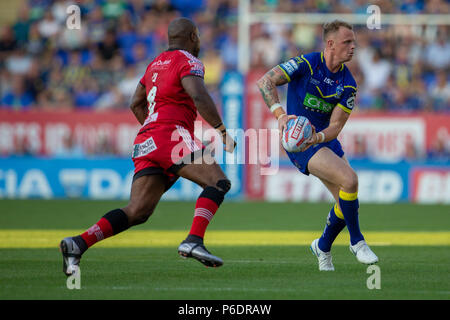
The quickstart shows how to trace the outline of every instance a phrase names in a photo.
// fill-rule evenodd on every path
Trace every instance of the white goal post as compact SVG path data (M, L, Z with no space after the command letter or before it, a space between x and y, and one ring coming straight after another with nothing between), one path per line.
M238 70L244 74L248 71L250 63L250 54L251 50L250 45L250 28L252 24L261 23L270 23L295 24L299 23L308 24L320 24L337 19L343 20L355 25L366 25L367 21L371 14L343 14L329 13L325 14L317 13L291 13L269 12L251 12L250 5L251 0L239 0L238 17ZM450 14L383 14L381 8L381 25L429 25L433 26L440 25L450 25Z

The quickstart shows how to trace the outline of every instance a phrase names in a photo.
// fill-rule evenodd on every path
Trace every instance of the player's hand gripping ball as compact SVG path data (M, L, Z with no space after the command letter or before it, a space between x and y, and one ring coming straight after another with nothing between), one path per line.
M286 151L291 152L299 152L303 151L303 147L305 146L305 142L311 137L312 133L312 129L310 121L306 117L300 116L294 119L290 119L287 123L283 131L282 138L282 145Z

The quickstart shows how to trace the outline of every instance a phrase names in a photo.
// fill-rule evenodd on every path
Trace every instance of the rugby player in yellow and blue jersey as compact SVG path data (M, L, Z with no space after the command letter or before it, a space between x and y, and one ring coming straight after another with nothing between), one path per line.
M313 241L310 248L319 261L319 270L334 271L331 254L332 243L346 225L350 235L350 250L362 264L372 264L378 262L378 258L367 245L360 230L358 216L358 178L345 156L337 137L346 123L353 109L357 90L356 82L344 63L352 59L355 48L355 35L351 25L343 21L336 20L323 26L324 51L297 56L269 70L257 83L265 102L277 119L280 132L285 128L287 121L298 116L304 116L310 120L313 126L313 134L302 152L294 153L287 152L292 163L305 175L311 174L319 178L332 194L336 201L329 213L322 237ZM287 102L287 114L280 103L276 87L288 83Z

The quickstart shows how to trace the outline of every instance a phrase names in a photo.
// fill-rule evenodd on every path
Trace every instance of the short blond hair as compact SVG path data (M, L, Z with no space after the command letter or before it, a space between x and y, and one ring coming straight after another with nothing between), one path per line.
M338 31L340 27L344 27L348 29L353 30L353 26L345 21L336 19L336 20L326 23L323 26L323 40L326 41L329 34L333 33Z

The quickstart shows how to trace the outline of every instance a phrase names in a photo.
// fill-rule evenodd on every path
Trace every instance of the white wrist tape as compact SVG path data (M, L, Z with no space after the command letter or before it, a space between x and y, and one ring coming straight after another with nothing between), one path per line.
M322 132L320 132L316 133L320 136L319 139L318 143L322 143L325 139L325 134Z
M281 108L283 108L281 104L280 103L276 103L274 104L270 107L270 111L273 113L276 109Z

